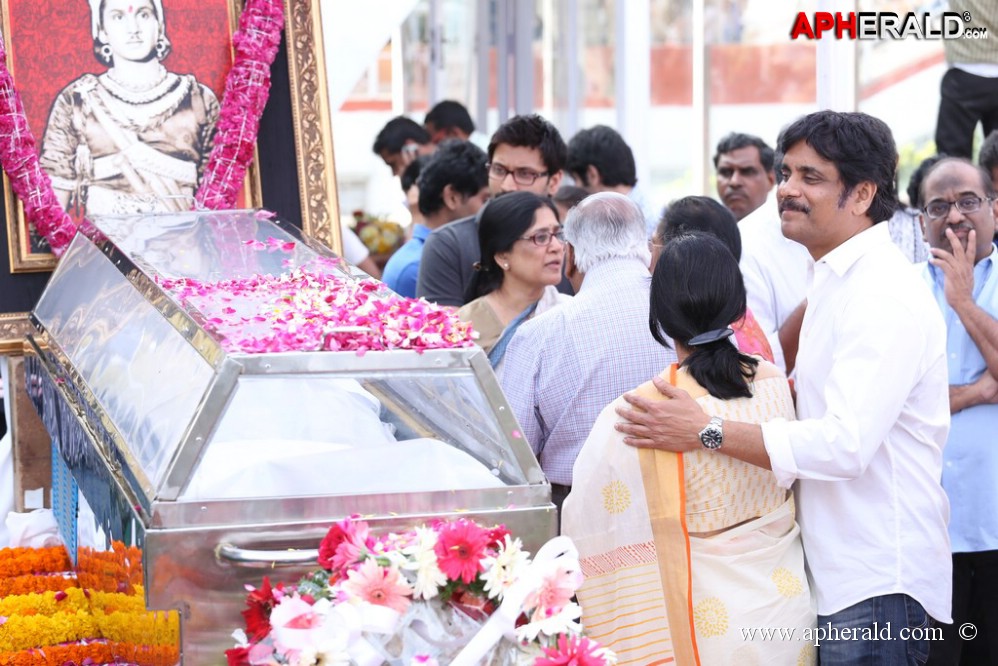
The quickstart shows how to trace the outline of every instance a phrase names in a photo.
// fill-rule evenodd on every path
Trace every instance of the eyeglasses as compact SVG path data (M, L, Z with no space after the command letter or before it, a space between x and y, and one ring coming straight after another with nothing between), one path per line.
M550 231L546 230L540 231L530 236L520 237L519 240L527 240L532 241L535 245L543 247L549 246L553 239L557 238L561 243L565 243L565 235L563 230L559 227L556 231Z
M500 164L493 163L489 165L489 176L494 179L501 181L505 179L507 175L512 174L514 182L523 186L531 186L538 178L549 175L548 172L537 172L531 169L525 168L521 168L510 170Z
M969 214L977 212L985 201L991 202L994 199L990 197L981 197L969 195L961 198L955 201L935 200L929 203L923 208L923 212L931 219L938 219L947 216L951 206L955 206L960 213Z

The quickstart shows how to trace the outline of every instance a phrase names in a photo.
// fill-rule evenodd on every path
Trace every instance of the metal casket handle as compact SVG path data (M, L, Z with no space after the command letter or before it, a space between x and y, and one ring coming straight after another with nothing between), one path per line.
M228 543L221 543L216 548L216 558L233 564L250 567L260 567L306 565L318 565L318 549L257 550L240 548Z

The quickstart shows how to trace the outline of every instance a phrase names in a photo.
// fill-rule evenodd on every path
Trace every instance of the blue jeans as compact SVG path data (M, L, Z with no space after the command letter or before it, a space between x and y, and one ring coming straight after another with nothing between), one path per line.
M891 594L868 599L828 616L818 616L817 626L819 631L825 629L826 638L821 641L818 652L820 666L923 666L927 661L929 649L929 617L921 605L909 596L902 594Z

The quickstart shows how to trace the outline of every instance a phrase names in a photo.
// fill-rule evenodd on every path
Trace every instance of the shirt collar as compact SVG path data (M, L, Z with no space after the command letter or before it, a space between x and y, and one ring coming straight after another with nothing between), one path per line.
M620 284L632 276L650 279L651 275L648 267L643 265L639 259L631 258L616 257L602 261L590 269L585 275L580 292L605 284L615 286Z
M432 230L426 226L418 223L413 226L412 238L419 240L425 240L430 234Z
M836 274L841 277L862 257L879 245L892 242L890 236L887 222L880 222L848 239L822 257L816 264L825 264Z

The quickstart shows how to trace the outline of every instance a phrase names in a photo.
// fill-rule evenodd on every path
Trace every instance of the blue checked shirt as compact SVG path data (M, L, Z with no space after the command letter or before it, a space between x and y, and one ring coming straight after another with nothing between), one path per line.
M600 264L587 273L579 293L571 300L521 325L505 353L502 387L526 439L530 444L550 482L571 486L574 463L599 413L612 401L655 376L676 360L674 351L661 346L653 339L649 330L650 273L640 261L631 259L612 259Z

